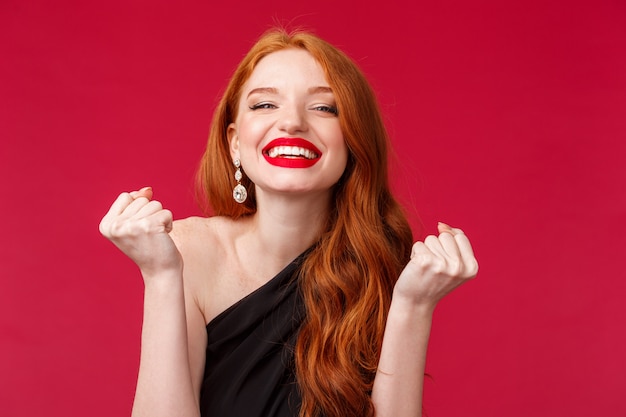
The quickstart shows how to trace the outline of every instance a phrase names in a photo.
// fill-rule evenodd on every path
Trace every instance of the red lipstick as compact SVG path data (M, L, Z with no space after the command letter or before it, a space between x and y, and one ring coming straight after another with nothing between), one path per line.
M262 150L263 155L267 162L275 166L287 168L307 168L312 166L318 162L321 157L322 152L310 142L301 138L277 138L268 143ZM288 147L292 149L276 149L274 148ZM297 151L292 148L299 148Z

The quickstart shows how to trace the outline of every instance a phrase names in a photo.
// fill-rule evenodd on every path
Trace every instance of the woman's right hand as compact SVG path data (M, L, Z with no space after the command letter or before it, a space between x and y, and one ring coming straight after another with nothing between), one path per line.
M149 186L140 190L122 194L117 198L101 221L99 227L101 233L137 264L146 280L159 275L172 273L181 274L183 265L182 257L169 233L172 229L173 221L172 213L162 207L161 203L152 199L152 190Z

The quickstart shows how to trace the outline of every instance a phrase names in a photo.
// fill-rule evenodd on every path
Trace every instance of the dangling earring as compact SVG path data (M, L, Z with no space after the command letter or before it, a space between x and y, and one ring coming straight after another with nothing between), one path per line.
M247 191L245 187L240 182L243 176L241 169L240 159L235 159L233 162L237 169L235 173L235 179L237 183L233 190L233 197L236 202L242 204L247 198Z

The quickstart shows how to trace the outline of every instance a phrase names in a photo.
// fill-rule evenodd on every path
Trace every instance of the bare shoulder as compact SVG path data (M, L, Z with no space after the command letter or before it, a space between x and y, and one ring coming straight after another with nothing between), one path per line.
M205 267L215 267L213 260L222 259L228 250L228 239L231 220L220 217L190 217L183 219L174 221L173 228L170 234L182 254L186 269L190 266L192 270L200 266Z
M216 236L212 233L214 230L215 218L209 217L189 217L184 219L176 220L173 223L173 228L170 234L180 249L187 249L195 246L201 240L211 239Z
M188 296L192 297L204 316L207 323L215 315L214 311L220 305L218 295L224 292L223 285L225 272L230 268L232 257L232 241L234 222L230 219L222 217L190 217L174 221L171 235L183 257L185 290Z

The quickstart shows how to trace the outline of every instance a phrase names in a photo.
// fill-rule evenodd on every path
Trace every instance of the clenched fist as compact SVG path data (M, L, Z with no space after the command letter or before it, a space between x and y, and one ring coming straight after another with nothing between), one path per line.
M174 273L181 273L183 264L181 255L169 234L172 229L173 217L171 212L163 208L161 203L152 199L153 193L149 186L137 191L120 194L101 221L99 227L101 233L115 244L118 248L135 262L140 269L145 280L151 279L156 276Z
M413 247L411 258L397 281L394 291L394 297L401 297L416 305L420 305L432 310L444 296L477 274L478 264L474 256L470 242L462 230L440 223L438 236L430 235L422 242L416 242Z

